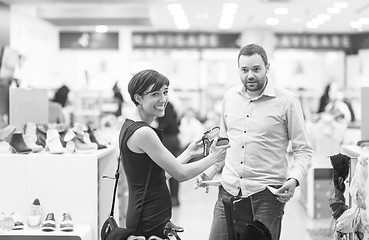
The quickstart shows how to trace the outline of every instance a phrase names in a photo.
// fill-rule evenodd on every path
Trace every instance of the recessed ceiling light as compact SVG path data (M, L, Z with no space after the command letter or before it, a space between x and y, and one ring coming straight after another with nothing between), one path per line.
M311 21L309 22L307 22L306 25L308 28L313 29L320 27L319 26L319 24L315 22Z
M278 25L279 23L279 19L275 18L267 18L265 21L266 24L269 25L273 25L271 26L275 25Z
M341 10L339 8L333 7L329 7L331 8L327 8L327 13L332 14L336 14L340 13Z
M339 9L347 8L348 7L348 3L346 2L337 2L333 5L337 8L341 8Z
M289 10L286 8L275 8L274 11L275 14L280 15L285 15L289 13Z
M104 33L108 32L109 29L108 26L104 25L98 25L95 27L95 31L98 33Z

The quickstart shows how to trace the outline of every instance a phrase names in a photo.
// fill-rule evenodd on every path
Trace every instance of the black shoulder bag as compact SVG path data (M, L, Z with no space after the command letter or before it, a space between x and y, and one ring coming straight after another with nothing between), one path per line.
M130 236L138 233L139 224L141 216L142 211L141 210L138 219L137 228L135 229L129 229L121 227L118 226L117 222L114 218L114 211L116 192L118 184L119 176L120 176L119 171L121 155L121 153L118 160L118 166L114 177L115 181L112 204L110 214L108 218L107 218L102 226L101 231L101 239L104 240L126 240ZM148 185L152 170L152 162L150 162L150 166L146 181L143 197L144 201L145 197ZM108 178L110 177L104 176L102 177L104 178ZM143 205L142 203L142 207L143 209Z

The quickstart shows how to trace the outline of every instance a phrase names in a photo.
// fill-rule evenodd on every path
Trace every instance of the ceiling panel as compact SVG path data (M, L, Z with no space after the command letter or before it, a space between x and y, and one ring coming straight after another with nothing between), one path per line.
M168 4L177 3L182 4L184 12L188 19L190 27L187 31L205 31L238 32L248 28L268 28L278 32L302 32L335 33L341 32L346 33L359 32L350 26L351 22L363 17L369 17L369 0L348 0L349 5L338 14L332 14L331 19L315 29L308 28L307 23L315 18L320 14L327 13L327 8L333 7L336 2L341 0L169 0L47 0L0 0L11 5L22 5L37 8L40 17L45 19L60 27L72 26L77 27L80 23L92 27L96 24L104 24L116 26L130 26L144 28L146 27L151 30L162 30L171 31L178 30L167 8ZM218 26L222 9L222 5L227 2L236 2L238 6L232 28L228 30L220 30ZM290 12L283 16L276 15L273 10L278 7L286 7ZM280 24L273 26L268 26L265 22L268 17L278 18ZM369 24L363 24L361 30L369 32Z

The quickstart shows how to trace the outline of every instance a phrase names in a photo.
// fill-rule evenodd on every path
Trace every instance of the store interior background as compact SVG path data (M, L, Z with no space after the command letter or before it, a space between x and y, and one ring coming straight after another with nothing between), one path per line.
M132 34L136 31L152 32L156 30L149 26L115 26L112 31L118 34L118 49L76 49L60 48L60 31L70 31L82 34L93 28L62 27L40 18L35 4L21 4L7 5L12 1L0 1L0 47L7 46L21 54L23 59L15 74L20 80L20 88L38 88L47 89L50 97L61 85L66 85L71 89L70 98L71 105L66 110L66 115L74 114L74 120L84 122L93 121L97 127L101 127L101 119L114 108L112 87L117 81L125 100L123 108L123 117L134 107L127 92L127 85L133 74L142 69L153 68L167 76L171 82L171 100L178 102L182 113L190 106L199 113L200 118L204 119L209 111L219 111L222 97L226 89L240 83L237 65L238 47L226 48L193 48L189 47L161 48L134 48ZM315 121L320 97L329 82L336 81L352 104L357 121L349 123L343 144L353 144L362 139L362 103L361 88L369 86L369 28L360 32L356 30L327 30L285 31L279 32L271 27L248 27L235 31L218 31L225 33L239 33L240 37L237 44L256 42L265 46L268 51L271 65L269 77L279 84L291 90L300 96L308 125ZM329 36L336 33L351 36L360 35L362 42L355 44L355 51L342 47L319 47L315 49L291 45L285 48L276 48L276 33L304 35L325 34ZM363 3L363 10L354 17L369 16L368 7ZM280 4L287 6L294 1L277 1L269 4L275 5ZM191 30L179 30L173 29L163 29L168 32L191 32ZM318 1L320 4L331 5L336 1ZM328 158L321 159L314 158L316 162L328 162ZM152 1L138 1L142 4ZM195 32L209 32L203 29ZM185 212L177 209L174 213ZM42 5L48 1L39 1ZM177 216L180 221L186 221ZM135 1L127 1L131 4ZM316 218L316 215L308 217Z

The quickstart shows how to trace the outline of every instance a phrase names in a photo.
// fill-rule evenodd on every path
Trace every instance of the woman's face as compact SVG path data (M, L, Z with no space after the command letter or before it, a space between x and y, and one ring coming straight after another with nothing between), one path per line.
M153 117L163 117L165 113L165 108L167 104L168 100L168 86L166 85L162 86L159 90L155 91L151 91L152 87L153 89L153 84L145 91L142 97L142 109L145 116L150 118Z

